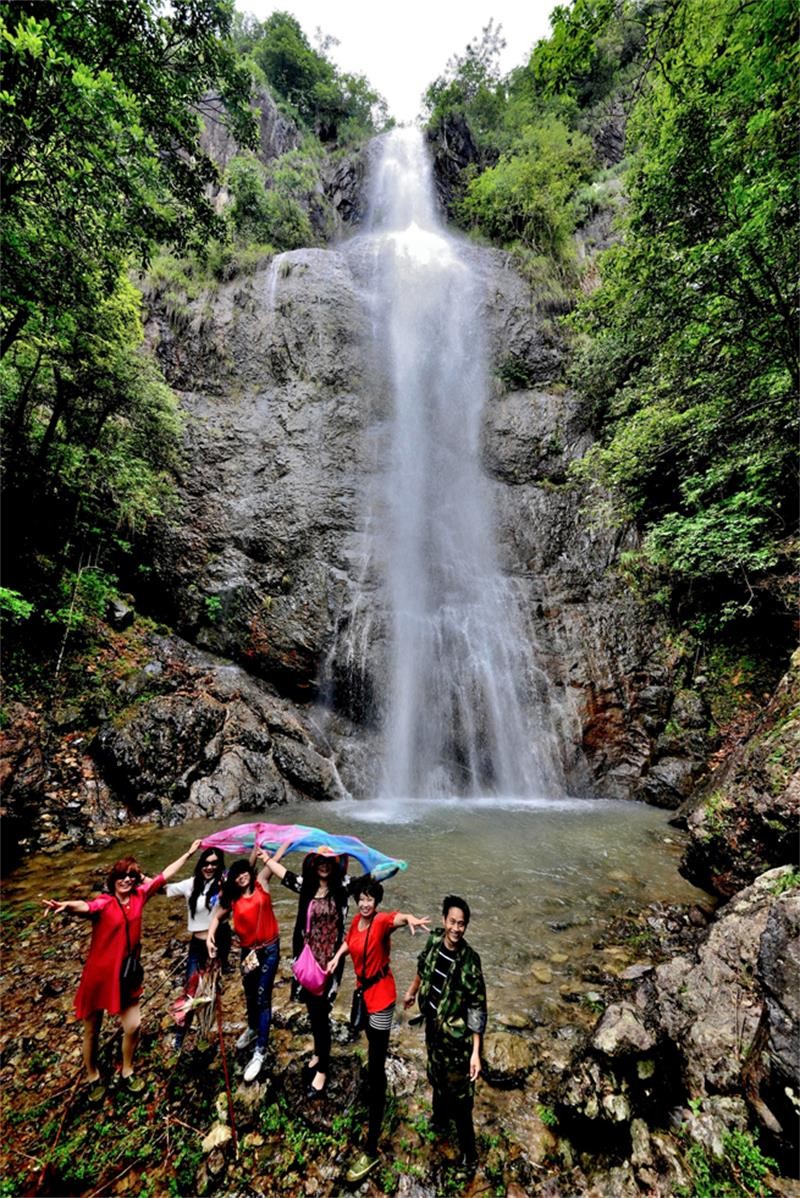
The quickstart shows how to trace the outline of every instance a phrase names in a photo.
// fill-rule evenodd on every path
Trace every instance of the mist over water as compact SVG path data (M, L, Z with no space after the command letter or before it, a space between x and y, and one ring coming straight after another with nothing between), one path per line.
M490 487L480 463L480 421L488 393L488 358L483 325L484 289L459 241L446 232L436 210L431 167L420 132L402 128L381 138L372 177L367 232L350 244L369 260L376 341L392 397L388 460L369 525L370 555L378 565L391 616L391 648L386 692L383 701L385 749L382 794L386 797L434 797L496 794L514 796L564 793L558 741L551 729L552 696L523 634L512 585L499 569L494 539Z

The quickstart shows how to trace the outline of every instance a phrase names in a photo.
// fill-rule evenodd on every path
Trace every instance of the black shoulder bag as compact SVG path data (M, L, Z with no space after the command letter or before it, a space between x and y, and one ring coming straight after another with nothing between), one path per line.
M144 976L144 970L140 960L140 949L138 945L134 951L131 947L129 921L123 905L117 897L118 904L123 915L125 926L127 952L122 962L120 973L121 1004L123 1009L133 1001L132 996L142 987Z

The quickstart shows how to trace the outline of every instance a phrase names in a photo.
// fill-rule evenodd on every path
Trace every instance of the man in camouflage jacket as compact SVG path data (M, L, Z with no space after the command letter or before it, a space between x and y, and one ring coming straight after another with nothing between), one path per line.
M417 973L404 997L404 1007L409 1008L418 996L420 1009L425 1017L428 1079L433 1089L433 1128L440 1133L445 1132L451 1112L456 1124L462 1164L474 1169L477 1159L472 1114L474 1084L481 1071L480 1047L487 1017L485 985L479 956L463 938L471 915L465 900L453 895L445 897L442 909L445 927L433 931L418 959Z

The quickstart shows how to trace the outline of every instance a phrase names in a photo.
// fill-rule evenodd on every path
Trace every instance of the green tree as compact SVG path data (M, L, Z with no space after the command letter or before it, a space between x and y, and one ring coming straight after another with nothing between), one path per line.
M112 291L129 254L146 263L155 242L185 243L194 231L205 237L218 223L204 189L217 176L213 163L197 149L203 106L224 104L226 118L240 143L255 145L255 125L248 107L250 78L224 37L231 24L231 0L178 0L167 12L154 0L128 0L119 6L102 0L20 0L0 6L0 35L5 51L3 89L0 93L0 149L4 182L1 203L4 233L2 292L3 353L9 348L35 312L54 327L67 310L88 312Z
M448 62L443 74L427 88L423 100L429 123L434 126L456 113L465 117L478 144L484 147L490 145L501 121L505 100L505 90L500 77L499 57L506 44L502 36L502 27L491 21L483 28L480 39L469 42L463 54L453 56Z
M289 104L301 123L324 142L339 142L372 134L387 123L388 115L385 100L372 89L364 76L340 73L325 53L336 41L319 35L320 50L313 48L297 20L286 11L276 11L262 24L245 17L238 22L236 34L238 44L249 53L271 90Z
M176 0L167 9L155 0L130 0L122 6L99 0L26 0L0 6L0 31L6 60L0 103L3 191L2 360L1 364L5 514L6 581L33 602L37 614L64 612L63 595L72 577L105 578L104 557L113 566L129 550L129 541L172 502L179 429L176 402L154 363L142 350L141 297L126 277L131 261L146 262L155 243L187 244L223 227L207 199L206 185L217 177L216 167L198 149L202 111L224 104L232 133L244 144L255 144L255 124L249 109L250 76L226 39L233 12L229 0Z
M578 186L589 177L594 157L590 142L583 134L572 132L556 117L546 117L525 129L516 143L515 152L503 155L497 165L487 169L469 182L464 196L457 206L457 214L462 225L479 229L488 237L508 246L517 244L559 260L570 253L570 236L575 227L572 199Z
M634 515L644 533L643 567L666 580L678 605L706 627L766 608L783 610L789 563L796 545L796 398L799 376L796 334L797 296L794 263L797 230L796 145L798 81L792 0L679 0L651 35L654 68L629 130L637 151L629 177L630 205L623 243L608 253L602 265L603 285L582 310L578 324L590 340L575 375L603 439L583 465L583 474L612 489L624 516Z

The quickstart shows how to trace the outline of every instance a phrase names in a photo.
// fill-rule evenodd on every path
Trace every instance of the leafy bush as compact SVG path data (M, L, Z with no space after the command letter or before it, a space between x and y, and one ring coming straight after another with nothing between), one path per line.
M20 593L0 586L0 615L15 621L28 620L33 610L33 604L24 599Z
M233 160L228 169L228 180L233 198L231 218L238 239L246 242L269 243L279 252L313 244L315 240L308 214L298 198L298 194L313 187L306 166L298 157L277 167L266 168L254 158L237 157Z
M456 211L461 223L478 229L492 239L507 245L517 243L558 260L568 256L575 219L571 198L579 185L588 178L593 160L592 144L582 134L570 131L561 121L551 116L528 128L513 154L504 155L497 164L470 180Z

